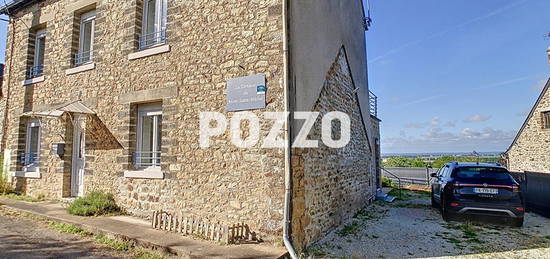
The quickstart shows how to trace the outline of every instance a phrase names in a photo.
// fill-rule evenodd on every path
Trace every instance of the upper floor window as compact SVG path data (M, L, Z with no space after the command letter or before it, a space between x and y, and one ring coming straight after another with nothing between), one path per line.
M167 12L167 0L144 0L142 32L141 36L139 38L139 49L143 49L151 47L157 45L162 44L166 42L166 34Z
M28 73L27 78L33 78L38 77L43 75L44 66L45 48L46 34L46 30L40 30L36 32L34 40L34 48L32 60L32 66L28 68Z
M79 44L78 51L75 55L73 65L77 66L92 62L93 60L93 50L94 38L96 11L91 11L81 15L80 25L79 40Z
M21 159L22 163L25 167L25 171L30 172L35 172L38 167L39 162L40 148L40 136L41 132L40 127L40 122L37 120L33 120L28 122L27 127L26 134L25 153L23 153Z
M543 128L546 129L550 129L550 111L547 111L542 113L543 124Z
M134 164L137 169L160 169L161 149L161 143L162 135L161 131L162 127L162 109L161 104L147 104L138 106L137 129L137 144L136 151L134 155Z

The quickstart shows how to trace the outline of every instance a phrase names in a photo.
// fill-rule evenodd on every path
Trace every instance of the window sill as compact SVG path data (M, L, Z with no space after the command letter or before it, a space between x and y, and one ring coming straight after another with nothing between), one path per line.
M72 68L66 70L66 75L70 75L78 73L95 69L95 63L87 63L89 64L85 64Z
M170 46L171 45L165 44L149 48L132 53L129 54L128 57L129 60L133 60L147 57L163 53L170 52Z
M36 77L29 79L24 80L22 83L23 86L29 85L45 81L45 77L43 76L38 76L40 77Z
M32 178L36 179L41 178L41 174L38 172L33 172L17 171L19 172L15 172L11 175L14 177L28 178Z
M164 174L160 169L158 170L143 170L129 171L125 171L124 173L124 177L127 178L131 178L150 179L164 179Z

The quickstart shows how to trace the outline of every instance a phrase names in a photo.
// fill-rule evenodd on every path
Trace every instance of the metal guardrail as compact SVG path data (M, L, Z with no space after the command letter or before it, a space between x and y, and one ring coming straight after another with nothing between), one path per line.
M159 30L149 34L141 35L138 38L138 50L141 50L149 48L153 46L161 44L166 43L167 39L166 34L166 30Z
M75 54L73 60L73 64L75 67L78 66L82 65L89 62L93 61L93 51L88 51L86 52L80 52Z
M375 117L378 117L377 113L378 107L377 102L378 98L373 92L369 90L369 102L370 114Z
M21 165L26 166L31 165L37 162L38 160L38 153L36 152L31 152L27 153L21 153L20 156Z
M132 157L133 159L133 163L136 167L140 168L147 167L160 167L161 152L134 152Z
M401 178L384 168L382 166L381 170L382 170L394 178L397 179L398 183L398 188L400 197L402 197L402 187Z
M38 66L29 67L27 73L27 79L30 79L41 76L43 75L43 71L44 67L43 65L36 65Z

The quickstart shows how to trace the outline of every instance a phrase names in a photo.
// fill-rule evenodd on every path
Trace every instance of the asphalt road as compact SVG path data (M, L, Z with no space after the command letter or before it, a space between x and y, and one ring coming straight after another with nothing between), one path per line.
M24 258L118 258L124 258L124 254L115 251L106 247L101 247L90 239L86 238L82 238L72 234L60 233L59 231L49 228L43 224L15 216L0 208L0 258L15 258L19 259Z

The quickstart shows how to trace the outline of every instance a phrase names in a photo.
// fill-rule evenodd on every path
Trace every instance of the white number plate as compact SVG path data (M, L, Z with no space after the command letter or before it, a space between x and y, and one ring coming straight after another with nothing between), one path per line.
M474 188L474 192L476 193L487 194L498 194L498 189L490 188Z

